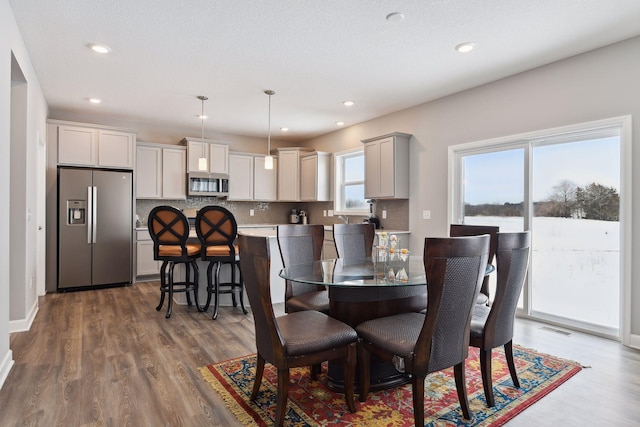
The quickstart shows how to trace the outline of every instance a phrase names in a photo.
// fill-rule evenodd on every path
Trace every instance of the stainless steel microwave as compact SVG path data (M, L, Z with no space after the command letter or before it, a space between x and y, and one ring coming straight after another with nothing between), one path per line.
M192 172L188 174L187 193L191 196L220 196L224 197L228 196L228 175L214 174L199 172Z

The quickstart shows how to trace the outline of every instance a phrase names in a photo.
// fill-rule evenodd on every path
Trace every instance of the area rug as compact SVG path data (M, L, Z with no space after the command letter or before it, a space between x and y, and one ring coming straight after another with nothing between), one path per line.
M486 407L481 378L477 348L471 348L466 364L467 391L473 418L467 422L462 418L452 368L428 375L425 384L425 426L501 426L559 386L581 370L581 366L577 363L514 345L514 356L521 388L514 388L502 351L495 349L492 360L495 406L491 408ZM356 402L357 412L353 414L348 411L342 394L333 392L327 388L326 363L317 381L311 381L308 368L291 369L290 386L285 426L413 426L413 411L410 384L390 390L371 392L366 402ZM272 426L275 416L277 388L277 370L271 365L266 363L260 392L255 402L249 400L255 376L255 354L199 368L203 377L221 396L229 408L244 425Z

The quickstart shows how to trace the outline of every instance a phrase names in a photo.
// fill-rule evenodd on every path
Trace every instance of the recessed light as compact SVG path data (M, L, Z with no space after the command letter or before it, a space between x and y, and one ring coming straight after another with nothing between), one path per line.
M394 12L392 13L391 13L386 16L386 20L389 22L395 23L399 22L403 20L405 16L402 13L398 12Z
M99 104L103 101L101 99L95 98L89 98L89 102L95 104Z
M89 46L93 51L98 53L105 54L111 52L111 48L109 46L101 44L97 44L93 43L95 44L90 44Z
M475 45L475 43L469 42L459 43L455 48L455 50L461 53L467 53L473 50Z
M338 121L334 123L338 126L343 126L345 123L341 121Z
M348 106L353 106L355 104L354 101L347 101L349 100L345 101L344 100L343 105Z
M280 127L281 131L285 132L289 131L289 128L285 127L281 127L281 129Z
M208 119L208 116L206 115L197 115L197 118L200 119Z

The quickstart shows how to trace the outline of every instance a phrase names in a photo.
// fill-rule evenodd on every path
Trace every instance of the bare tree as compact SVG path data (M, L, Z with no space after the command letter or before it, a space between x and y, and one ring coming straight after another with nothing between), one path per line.
M549 197L548 201L552 202L549 211L549 216L566 217L571 217L576 207L576 193L578 186L573 182L569 180L562 180L552 188L552 192Z

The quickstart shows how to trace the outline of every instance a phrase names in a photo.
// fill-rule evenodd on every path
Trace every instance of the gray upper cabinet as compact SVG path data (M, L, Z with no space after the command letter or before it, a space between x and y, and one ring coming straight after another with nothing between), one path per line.
M411 135L398 132L390 134L363 140L365 161L365 197L376 199L405 199L409 197L409 144Z

